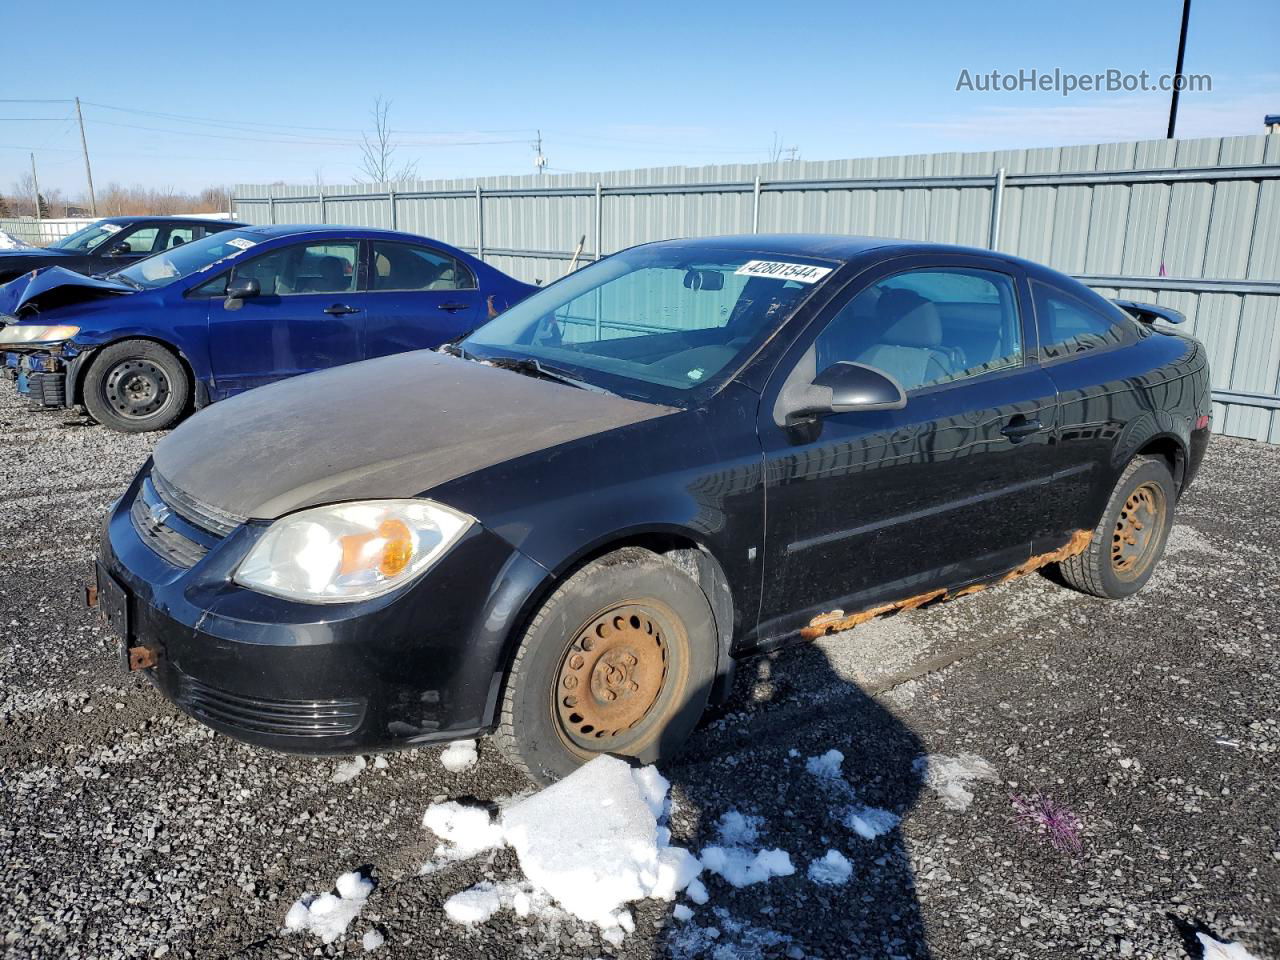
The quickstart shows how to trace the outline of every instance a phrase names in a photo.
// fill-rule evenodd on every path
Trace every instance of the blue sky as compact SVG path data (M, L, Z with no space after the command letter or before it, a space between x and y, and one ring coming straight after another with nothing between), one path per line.
M2 99L83 99L96 181L190 189L240 182L350 182L358 176L358 140L375 97L387 98L402 157L426 177L531 173L534 130L541 128L550 171L764 161L775 138L810 159L1162 138L1169 96L1159 93L956 92L960 72L1038 70L1171 72L1181 0L870 3L684 2L553 4L382 0L375 4L282 0L219 3L41 3L13 0L5 7ZM1194 0L1186 71L1212 75L1212 93L1183 94L1179 136L1259 134L1264 113L1280 113L1280 4L1273 0ZM0 102L0 190L22 174L35 147L42 182L75 196L85 188L70 104Z

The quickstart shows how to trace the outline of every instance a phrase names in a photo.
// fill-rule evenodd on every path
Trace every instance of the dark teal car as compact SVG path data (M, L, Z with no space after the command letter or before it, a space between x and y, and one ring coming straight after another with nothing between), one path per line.
M414 349L433 348L465 334L535 290L456 248L414 234L362 228L275 225L236 228L173 248L103 277L90 277L52 266L0 286L0 345L4 371L21 392L46 408L82 406L100 423L124 432L166 429L189 411L260 385L307 372Z

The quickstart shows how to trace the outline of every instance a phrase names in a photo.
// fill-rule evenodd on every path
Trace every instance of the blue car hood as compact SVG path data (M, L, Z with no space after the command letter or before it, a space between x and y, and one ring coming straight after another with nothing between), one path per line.
M0 312L16 316L23 312L34 313L96 298L136 293L136 289L118 281L88 276L60 267L54 266L37 270L16 279L0 288Z

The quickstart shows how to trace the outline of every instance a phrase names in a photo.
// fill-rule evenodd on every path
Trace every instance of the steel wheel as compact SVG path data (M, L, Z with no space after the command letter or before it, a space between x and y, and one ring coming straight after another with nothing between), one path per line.
M623 602L600 613L578 631L562 655L553 696L558 732L570 747L580 752L627 752L664 718L661 703L672 667L672 656L679 657L688 642L678 617L656 600Z
M1163 489L1155 482L1147 482L1133 490L1122 507L1112 535L1111 560L1113 573L1121 580L1132 580L1144 573L1155 555L1155 545L1160 542L1165 523L1167 504Z
M127 359L117 364L108 371L103 383L103 389L106 401L119 416L132 420L143 419L152 415L162 408L170 397L172 390L167 372L156 363L147 359Z

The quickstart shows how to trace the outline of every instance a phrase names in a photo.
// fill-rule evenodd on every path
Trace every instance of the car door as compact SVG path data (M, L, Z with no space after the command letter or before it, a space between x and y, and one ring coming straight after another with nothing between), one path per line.
M217 398L277 380L362 359L365 294L360 291L360 242L353 239L326 239L278 246L235 266L229 275L231 282L250 279L257 280L261 293L249 298L211 302L208 326L209 354Z
M955 587L1010 570L1029 558L1053 469L1054 385L1038 365L1023 278L1012 264L975 257L902 259L864 278L819 318L770 380L761 405L759 430L766 461L765 583L761 609L761 639L788 634L821 613L840 610L847 614L945 587ZM838 361L860 362L890 373L906 390L907 405L899 410L845 413L791 423L781 422L776 401L786 382L809 383L817 372Z
M370 358L416 349L433 348L473 330L483 317L480 293L475 274L466 264L445 252L426 245L395 241L369 240L368 317L365 338L365 356Z

